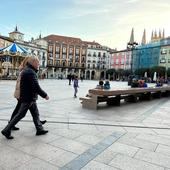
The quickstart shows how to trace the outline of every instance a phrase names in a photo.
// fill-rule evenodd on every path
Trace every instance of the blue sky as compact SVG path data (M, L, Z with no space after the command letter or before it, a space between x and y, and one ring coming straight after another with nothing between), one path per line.
M13 31L16 25L18 26L20 32L25 33L25 40L30 40L32 37L37 38L40 33L44 36L51 34L55 34L80 38L86 41L92 41L94 40L102 45L105 45L120 50L126 48L126 44L129 40L132 27L134 27L135 40L140 43L142 39L143 30L146 29L147 41L150 40L152 30L165 30L165 36L170 36L170 24L169 20L170 16L170 5L169 0L98 0L16 0L10 1L2 1L0 4L0 14L1 18L0 27L0 34L8 37L8 33Z

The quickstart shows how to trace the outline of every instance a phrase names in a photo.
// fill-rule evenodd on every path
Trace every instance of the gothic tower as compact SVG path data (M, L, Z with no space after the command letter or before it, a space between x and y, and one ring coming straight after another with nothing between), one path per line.
M144 45L146 44L146 30L144 28L143 37L142 35L142 40L141 44Z
M152 31L151 38L151 42L157 42L164 38L165 38L164 32L164 28L162 32L161 31L159 28L159 32L158 34L155 28L155 31Z

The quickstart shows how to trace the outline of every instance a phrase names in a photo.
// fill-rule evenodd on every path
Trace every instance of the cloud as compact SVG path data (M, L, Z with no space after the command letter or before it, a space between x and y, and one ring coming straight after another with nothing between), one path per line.
M93 0L73 0L73 3L76 5L91 5L96 3L96 1L95 0L91 1Z
M126 3L135 3L141 1L139 0L127 0Z

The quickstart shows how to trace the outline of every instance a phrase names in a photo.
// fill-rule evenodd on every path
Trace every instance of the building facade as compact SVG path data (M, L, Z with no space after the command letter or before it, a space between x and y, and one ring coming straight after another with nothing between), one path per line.
M95 79L99 80L100 79L106 79L106 70L110 68L110 56L111 49L107 47L103 46L102 47L99 43L93 42L87 42L86 40L87 47L86 64L85 78L88 79L92 80Z
M116 70L120 69L127 70L131 69L131 64L132 60L131 62L132 51L130 50L122 50L120 51L116 51L112 52L111 57L111 61L109 62L111 62L110 66L113 70L113 68Z
M133 66L132 64L133 71L138 70L136 69L146 68L150 68L155 66L159 66L159 60L160 50L161 48L159 43L158 42L156 43L151 43L149 44L136 47L136 49L134 49L132 54L133 56Z
M69 74L70 75L76 75L79 77L83 76L85 78L86 61L87 46L86 45L81 39L77 38L63 36L57 35L49 35L49 36L42 38L48 42L47 59L48 74L48 78L67 78Z
M39 71L40 75L43 69L44 70L46 68L47 64L47 49L48 45L46 41L45 40L41 40L41 36L39 39L28 42L24 41L24 34L18 31L18 28L17 25L14 31L9 33L9 37L6 37L0 36L0 43L2 48L4 48L14 43L27 51L27 55L32 56L32 55L36 55L39 57L40 63L40 73ZM2 51L1 50L0 57L0 66L1 76L17 76L19 72L19 66L24 58L26 57L26 55L21 53L15 52L17 53L13 53L6 51L2 53Z

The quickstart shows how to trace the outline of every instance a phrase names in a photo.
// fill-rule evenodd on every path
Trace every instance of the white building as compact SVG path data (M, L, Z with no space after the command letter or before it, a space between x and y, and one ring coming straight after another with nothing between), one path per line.
M95 42L86 42L85 40L85 42L87 45L86 63L85 78L86 79L91 79L89 80L98 79L96 80L102 79L106 79L106 70L110 68L110 51L111 49L107 47L101 45Z

